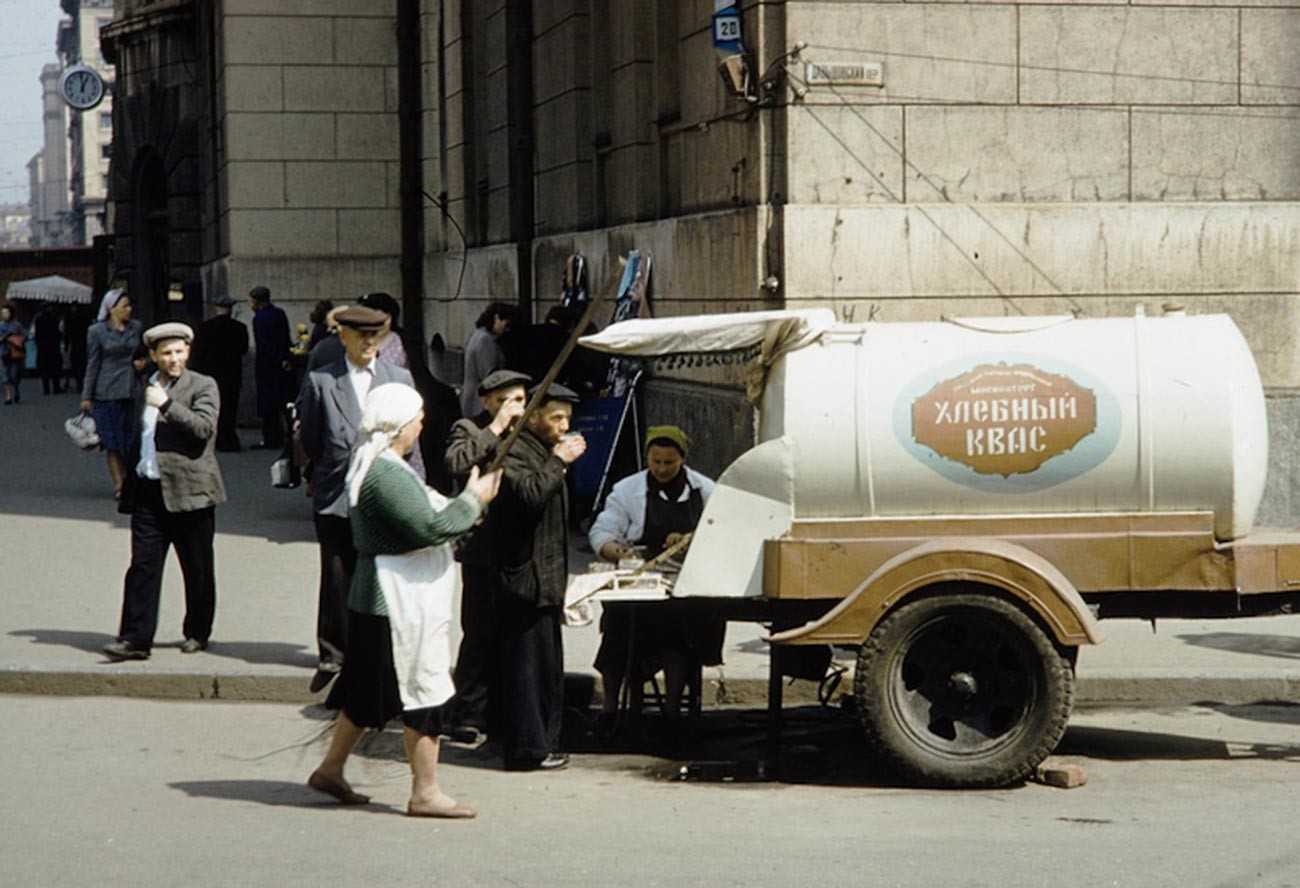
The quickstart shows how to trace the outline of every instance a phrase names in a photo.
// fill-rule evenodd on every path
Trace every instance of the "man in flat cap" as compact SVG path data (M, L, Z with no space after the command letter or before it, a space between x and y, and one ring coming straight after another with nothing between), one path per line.
M243 449L236 430L236 425L244 359L249 349L249 335L247 326L233 318L234 300L227 293L222 293L209 300L214 315L198 327L192 346L189 368L215 378L220 392L221 404L215 448L220 452L236 452Z
M157 368L137 405L137 425L119 510L131 515L131 563L125 578L122 615L117 639L102 649L113 661L149 659L157 626L164 563L169 546L175 549L183 574L186 606L181 653L194 653L207 649L215 613L214 508L227 497L213 449L221 398L214 379L187 369L193 332L185 323L167 322L146 330L142 338Z
M377 360L377 346L388 319L383 312L361 306L350 306L335 313L339 340L345 349L343 357L309 372L297 402L302 447L313 463L312 492L315 528L320 550L320 575L317 628L319 654L318 671L311 684L313 692L325 687L341 667L346 649L347 627L347 597L357 558L349 522L345 480L367 395L374 386L395 382L414 387L410 371Z
M497 561L487 536L471 531L458 550L462 573L461 623L463 633L454 675L458 701L455 738L477 743L495 718L499 700L499 634L493 602ZM452 426L445 453L445 468L461 487L475 465L484 473L495 457L499 447L524 411L530 377L512 370L496 370L486 376L477 388L482 410L476 417L459 419Z
M271 294L266 286L256 286L249 292L249 303L253 313L253 327L255 351L255 378L257 393L257 412L262 421L262 440L253 449L282 449L286 427L286 404L293 398L292 387L291 341L288 321L284 311L271 303Z
M577 394L558 384L550 385L502 463L503 477L500 492L482 528L494 557L496 606L502 640L501 669L505 765L510 770L553 770L565 767L569 759L559 748L563 707L564 665L561 634L562 610L567 583L567 550L568 506L566 475L570 466L584 453L587 445L580 434L568 432Z

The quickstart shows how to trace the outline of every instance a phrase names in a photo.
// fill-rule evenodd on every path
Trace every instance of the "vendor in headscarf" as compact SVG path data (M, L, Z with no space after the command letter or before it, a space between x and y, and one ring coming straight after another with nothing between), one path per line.
M134 396L137 374L141 367L135 360L142 345L143 324L132 318L132 301L125 289L115 288L107 291L101 302L96 323L88 328L86 336L87 358L81 407L82 411L92 413L113 484L115 498L120 499L127 469L127 457L135 432Z
M691 441L682 428L667 426L649 427L646 436L646 470L617 482L589 531L591 548L606 560L614 562L631 555L651 559L695 529L715 482L685 465ZM684 613L668 604L605 604L601 621L602 641L594 663L602 677L604 698L598 732L607 732L618 709L620 692L630 667L633 681L644 680L662 668L665 676L664 713L670 720L680 715L681 697L687 681L704 665L720 664L725 621Z
M370 390L346 480L350 522L359 557L349 593L348 655L330 700L341 707L328 753L307 784L345 804L366 804L368 797L354 792L342 775L346 759L366 728L380 729L400 711L404 723L403 740L414 777L407 812L410 817L474 818L476 811L441 792L436 773L441 735L451 728L448 704L452 697L450 629L459 577L449 544L472 527L498 490L500 473L483 476L472 472L460 497L450 501L425 485L406 462L422 431L423 405L418 392L406 385L392 382Z

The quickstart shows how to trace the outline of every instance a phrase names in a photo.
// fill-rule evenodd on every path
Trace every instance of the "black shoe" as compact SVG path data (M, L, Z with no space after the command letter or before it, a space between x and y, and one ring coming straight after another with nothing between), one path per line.
M332 661L320 661L317 670L308 686L311 693L317 693L325 688L341 672L341 665Z
M105 645L102 650L104 654L114 661L137 660L148 660L151 655L149 651L137 648L129 642L124 640L118 640Z
M570 764L570 757L566 754L552 752L541 760L531 759L507 759L505 765L507 771L551 771L564 769Z
M184 654L191 654L206 650L208 646L208 642L190 638L186 638L180 646L180 652Z

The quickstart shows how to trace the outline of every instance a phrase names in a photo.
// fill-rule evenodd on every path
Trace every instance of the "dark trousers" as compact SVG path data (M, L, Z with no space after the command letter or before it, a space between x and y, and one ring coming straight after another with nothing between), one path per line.
M157 626L164 564L169 546L175 549L183 575L186 610L182 628L184 638L207 642L211 633L215 610L214 507L187 512L170 512L164 506L160 482L139 478L136 488L136 503L131 519L131 563L125 578L123 607L118 638L142 650L151 650Z
M239 397L241 386L239 378L218 377L217 381L221 402L218 420L215 446L222 451L236 451L242 448L236 429Z
M285 420L282 412L277 411L270 414L261 416L263 441L267 448L277 448L283 445L285 434Z
M314 514L314 520L320 555L320 575L317 629L320 661L343 662L347 636L347 600L352 577L356 569L357 556L348 519L330 515Z
M61 393L65 391L63 380L63 370L61 360L46 362L38 360L38 366L42 379L42 390L44 395Z
M461 621L463 634L454 672L454 680L458 699L457 722L484 730L496 723L500 694L500 637L494 602L496 568L491 566L462 564L462 578Z
M506 761L539 761L551 753L559 751L563 712L564 668L561 632L561 609L557 607L539 607L527 603L497 601L502 635L502 714L504 725L504 749Z

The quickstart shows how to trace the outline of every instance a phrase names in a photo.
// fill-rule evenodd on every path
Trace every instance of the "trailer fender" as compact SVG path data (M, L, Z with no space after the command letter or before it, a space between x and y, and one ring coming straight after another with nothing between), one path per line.
M937 584L954 582L978 584L994 588L1024 603L1064 647L1100 643L1101 636L1096 620L1074 585L1050 562L1023 547L997 539L951 538L932 540L903 552L886 562L835 607L819 619L799 627L770 635L767 639L772 644L814 644L857 645L865 640L883 616L911 596Z

